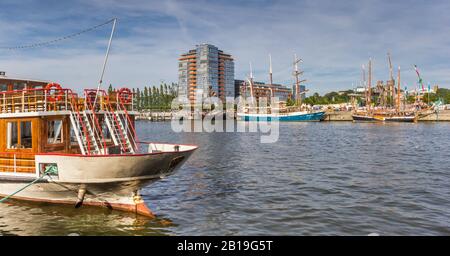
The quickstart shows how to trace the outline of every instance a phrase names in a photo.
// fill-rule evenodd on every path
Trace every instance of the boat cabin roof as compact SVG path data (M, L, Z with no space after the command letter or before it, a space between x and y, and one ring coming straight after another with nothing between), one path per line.
M0 75L0 91L9 91L22 90L26 88L27 89L31 89L42 88L51 81L40 80L25 78L11 77L4 75Z

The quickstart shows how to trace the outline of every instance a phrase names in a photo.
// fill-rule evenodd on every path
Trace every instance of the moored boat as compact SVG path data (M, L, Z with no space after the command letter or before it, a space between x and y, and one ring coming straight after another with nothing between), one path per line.
M193 145L154 143L139 141L135 129L135 117L138 113L133 107L133 95L129 89L125 88L108 93L97 89L85 89L81 98L70 89L62 88L59 84L43 81L8 77L4 75L0 77L0 162L0 197L31 201L68 204L78 207L83 205L100 206L148 216L154 215L144 202L139 192L141 188L174 173L190 156L198 147Z
M262 114L256 113L258 114L246 113L238 113L237 115L239 120L246 121L322 121L325 117L325 112L323 111L316 112L304 111L297 111L295 112L286 113L268 114Z

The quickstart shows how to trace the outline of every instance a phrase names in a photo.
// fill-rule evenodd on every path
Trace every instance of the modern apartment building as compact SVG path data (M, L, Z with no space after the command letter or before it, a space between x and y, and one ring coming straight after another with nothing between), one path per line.
M200 44L195 48L184 54L183 53L179 59L179 96L187 96L191 103L194 103L198 94L200 94L204 97L213 96L217 96L223 101L225 101L225 97L235 97L234 88L234 61L231 55L225 53L217 48L216 46L208 44Z

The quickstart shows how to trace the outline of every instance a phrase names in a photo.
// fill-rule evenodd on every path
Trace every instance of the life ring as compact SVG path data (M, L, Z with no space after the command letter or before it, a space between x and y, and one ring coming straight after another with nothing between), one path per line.
M119 100L123 103L130 103L132 99L132 93L130 89L128 88L121 88L118 93Z
M64 94L64 92L62 89L61 85L57 83L48 83L45 88L46 93L51 90L55 90L55 93L51 94L50 93L47 97L47 100L51 102L60 101L62 98Z
M89 103L94 103L96 97L96 93L95 91L91 91L87 93L86 97Z

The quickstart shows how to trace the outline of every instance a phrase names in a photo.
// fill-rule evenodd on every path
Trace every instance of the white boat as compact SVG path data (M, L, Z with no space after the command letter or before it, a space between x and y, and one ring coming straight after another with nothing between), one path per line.
M148 216L154 216L141 197L139 192L141 188L172 174L186 161L198 146L191 145L139 142L134 126L136 112L133 105L133 95L129 89L123 88L117 92L107 93L101 90L84 90L84 97L79 97L69 89L62 88L58 84L42 81L7 77L3 75L0 80L0 127L0 198L10 199L66 204L70 204L76 207L85 206L101 206Z

